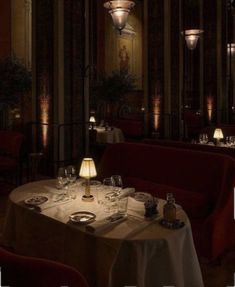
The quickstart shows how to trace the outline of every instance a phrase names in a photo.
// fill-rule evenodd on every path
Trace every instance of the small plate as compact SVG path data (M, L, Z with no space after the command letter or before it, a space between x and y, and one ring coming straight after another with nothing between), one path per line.
M175 221L171 222L168 221L164 219L162 219L159 221L160 225L161 225L169 229L178 229L182 228L185 224L184 222L177 219Z
M25 200L24 201L25 204L33 206L37 206L42 204L48 201L48 197L40 195L36 196L34 196L29 198Z
M145 202L152 198L152 197L149 193L141 192L137 192L133 193L133 195L131 195L136 201Z
M95 220L96 216L96 215L90 212L82 211L78 212L76 212L70 215L69 217L72 222L80 224L87 224Z

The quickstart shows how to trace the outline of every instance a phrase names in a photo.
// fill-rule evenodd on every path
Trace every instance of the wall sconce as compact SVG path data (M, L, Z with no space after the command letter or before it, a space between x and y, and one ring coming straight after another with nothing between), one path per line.
M216 145L219 146L220 144L220 139L223 139L224 138L222 130L220 128L216 128L214 132L213 138L217 139L216 140Z
M233 56L235 55L235 43L228 43L227 46L227 54Z
M154 120L153 124L154 126L154 130L155 132L158 131L160 122L160 111L161 103L160 96L155 96L153 99L153 107L154 117L153 121Z
M213 98L210 96L208 96L207 99L207 107L208 119L210 123L212 119L213 105Z
M183 31L181 33L185 38L185 39L188 49L193 50L196 48L199 37L200 39L200 34L201 34L205 31L198 29L191 29Z
M80 176L86 179L85 188L85 193L82 197L82 200L88 202L90 202L94 200L93 194L92 196L90 193L90 178L97 176L96 167L95 169L95 164L92 158L84 158L81 165L79 175Z
M107 9L109 9L109 12L112 18L114 26L120 33L120 35L122 30L126 25L127 21L130 10L134 7L135 3L133 1L125 0L115 0L113 1L108 1L104 3L104 7Z

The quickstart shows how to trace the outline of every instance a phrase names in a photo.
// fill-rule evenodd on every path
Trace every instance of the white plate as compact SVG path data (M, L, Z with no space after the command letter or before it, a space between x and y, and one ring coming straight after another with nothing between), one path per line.
M150 200L152 198L151 194L143 192L134 192L136 193L132 193L134 194L130 196L133 197L136 201L145 202L148 200Z
M70 215L69 217L72 222L80 224L87 224L93 221L96 217L96 215L90 212L84 211L79 211L81 212L76 212Z
M48 197L40 195L36 196L34 196L29 198L24 201L25 204L30 205L37 206L42 204L48 201Z

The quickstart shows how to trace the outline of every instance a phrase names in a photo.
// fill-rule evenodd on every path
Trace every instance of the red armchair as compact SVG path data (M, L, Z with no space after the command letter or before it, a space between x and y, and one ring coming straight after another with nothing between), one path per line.
M15 131L7 130L1 130L0 133L0 173L1 175L6 177L13 176L15 177L17 183L19 183L21 178L22 165L22 161L21 154L24 138L23 134L20 133Z
M0 259L2 286L27 287L59 287L63 286L74 287L88 287L88 284L85 279L78 271L71 267L66 265L49 260L23 256L15 254L4 249L0 247Z

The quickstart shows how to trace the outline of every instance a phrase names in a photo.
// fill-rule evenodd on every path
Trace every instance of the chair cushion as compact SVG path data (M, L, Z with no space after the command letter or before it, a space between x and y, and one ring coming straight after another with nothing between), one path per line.
M176 188L171 186L160 184L155 183L137 178L133 177L125 177L124 182L125 186L135 187L137 191L141 191L148 192L157 197L165 199L167 193L173 193L176 203L181 205L186 212L190 218L203 218L207 217L210 213L213 205L209 201L206 195L182 189Z
M0 156L0 172L3 172L8 171L14 169L18 168L17 167L17 161L13 158L12 158L5 156Z

